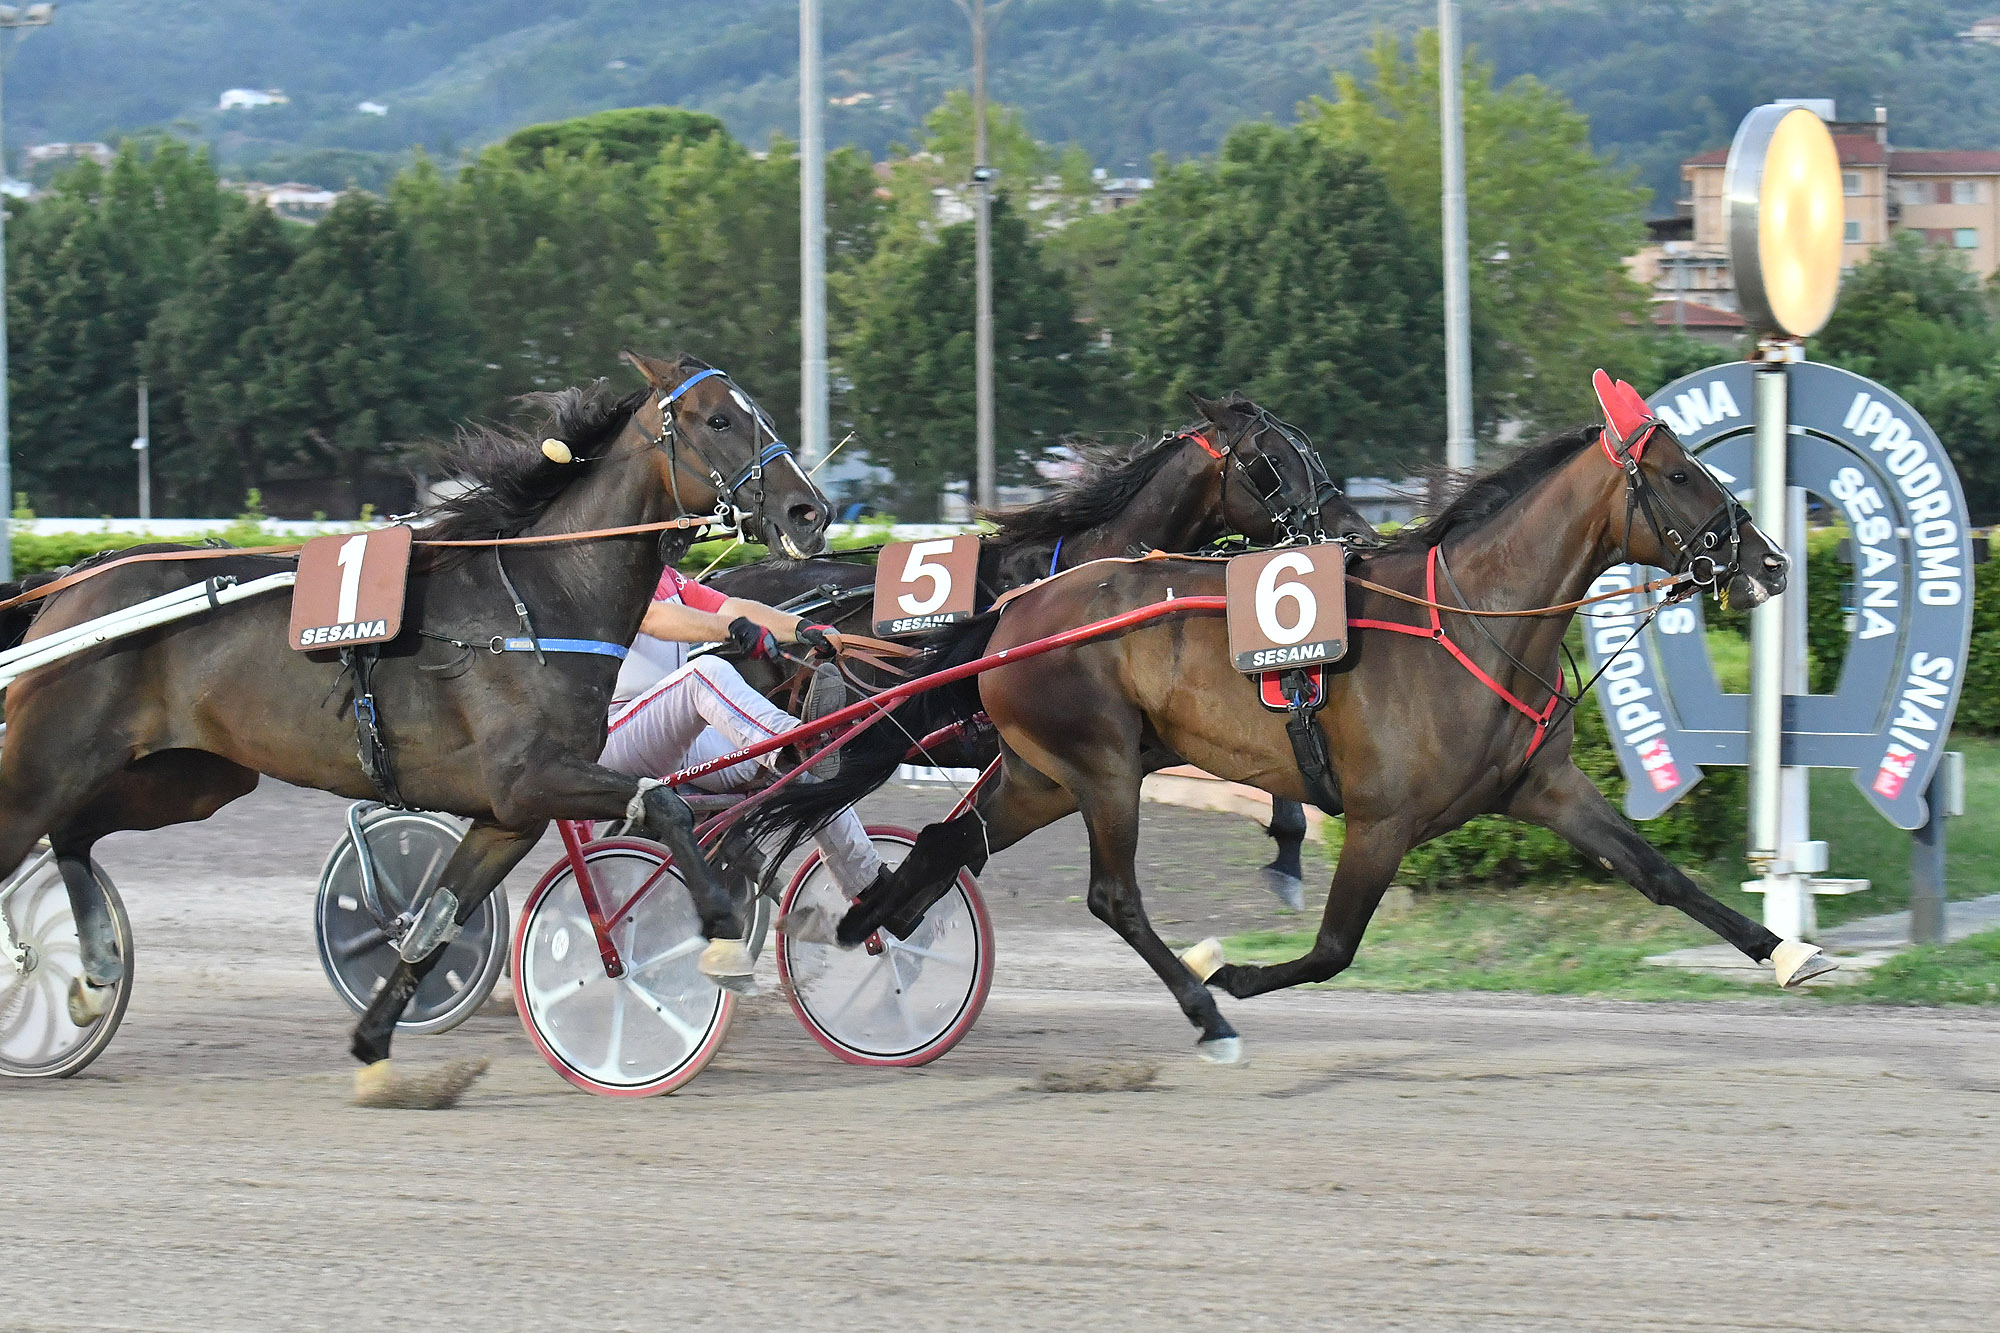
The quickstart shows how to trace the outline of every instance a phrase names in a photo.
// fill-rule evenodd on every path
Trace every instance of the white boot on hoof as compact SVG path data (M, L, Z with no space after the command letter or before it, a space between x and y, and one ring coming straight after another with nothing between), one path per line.
M86 1028L103 1016L109 1006L113 987L90 984L81 977L74 977L70 982L67 993L67 1011L72 1024L79 1028Z
M1776 979L1781 988L1795 988L1806 980L1837 970L1837 962L1825 955L1819 947L1802 941L1786 940L1773 951L1771 959Z
M1181 962L1204 983L1227 962L1221 941L1211 937L1198 943L1179 955Z
M1205 1062L1220 1065L1242 1066L1248 1064L1247 1055L1240 1037L1231 1037L1200 1041L1197 1045L1197 1057Z
M699 960L699 970L723 988L748 994L753 988L754 960L744 940L723 938L712 940L706 947Z

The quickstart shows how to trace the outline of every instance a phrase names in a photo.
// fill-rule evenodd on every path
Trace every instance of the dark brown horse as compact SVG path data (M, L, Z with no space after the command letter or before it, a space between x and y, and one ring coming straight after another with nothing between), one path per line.
M464 549L420 547L410 575L402 636L383 646L371 680L396 790L404 802L475 821L438 881L461 924L556 818L630 819L675 850L711 937L722 943L743 933L734 899L702 862L686 805L668 791L598 765L618 657L594 651L488 651L516 635L623 646L632 639L663 567L665 542L650 533L558 544ZM22 676L7 695L8 732L0 762L0 874L10 873L40 837L50 836L71 894L89 984L72 996L73 1016L84 1022L123 969L88 857L102 835L201 819L255 787L260 773L353 798L378 797L376 781L357 757L354 674L334 652L289 649L287 598L264 596L124 639ZM553 534L638 525L721 510L774 546L803 556L823 550L827 503L772 434L767 416L725 376L686 356L671 362L631 356L650 386L620 400L575 390L541 399L574 462L543 456L540 432L468 431L449 461L479 484L440 507L420 536L434 540ZM31 640L217 574L246 580L290 568L291 558L249 556L120 565L48 599L28 633ZM393 1025L438 953L401 964L354 1030L353 1051L367 1066L388 1060Z
M1079 808L1088 824L1091 853L1090 907L1152 966L1202 1033L1198 1053L1223 1063L1240 1058L1239 1042L1207 987L1242 997L1334 976L1351 962L1372 913L1408 850L1485 812L1546 825L1657 903L1677 907L1792 985L1833 965L1811 945L1781 939L1703 892L1647 843L1570 760L1574 718L1551 702L1561 642L1574 613L1482 621L1444 611L1444 634L1520 706L1483 683L1430 633L1428 611L1360 590L1350 604L1354 620L1410 626L1416 634L1364 627L1328 683L1328 703L1317 719L1332 759L1330 804L1344 809L1347 832L1316 941L1304 957L1266 967L1224 965L1213 947L1178 959L1150 927L1133 870L1142 776L1181 760L1294 800L1309 796L1281 716L1261 708L1252 682L1232 667L1221 614L1170 616L1119 635L989 670L970 688L919 696L904 706L909 731L981 705L1001 732L1005 769L971 814L927 829L882 896L864 895L838 923L842 945L912 921L951 875ZM1368 579L1423 597L1432 565L1443 573L1435 601L1497 611L1558 606L1578 599L1607 567L1630 558L1688 575L1747 607L1783 590L1786 561L1713 478L1656 422L1650 440L1604 441L1595 427L1535 445L1481 478L1428 522L1401 532L1364 567ZM1094 565L1024 593L995 615L941 631L930 651L935 666L951 665L1167 598L1223 594L1222 563L1171 559ZM898 747L895 735L851 750L837 780L772 802L743 835L810 828L826 816L824 803L854 801Z
M997 528L982 539L979 572L982 608L1006 591L1101 557L1197 550L1233 533L1263 545L1302 535L1320 535L1361 547L1376 544L1377 533L1348 501L1304 435L1238 393L1219 401L1193 398L1203 419L1135 448L1111 446L1085 450L1080 474L1041 502L984 514ZM710 583L730 595L758 599L827 622L845 633L871 634L873 552L800 561L762 561L717 574ZM1268 832L1278 842L1277 855L1264 869L1266 886L1294 910L1303 905L1300 850L1308 825L1298 802L1276 797ZM991 733L983 730L935 756L942 765L984 767L998 752ZM744 660L738 665L753 686L775 697L785 674L776 664Z

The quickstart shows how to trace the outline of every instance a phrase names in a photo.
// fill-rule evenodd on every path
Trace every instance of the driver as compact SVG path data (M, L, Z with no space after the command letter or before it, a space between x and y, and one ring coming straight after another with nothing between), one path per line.
M712 653L688 661L688 645L731 640L753 657L777 658L781 640L830 656L840 646L838 633L756 601L727 596L666 567L615 684L602 765L632 776L656 777L705 762L795 728L800 723L749 686L731 662ZM815 837L831 876L849 899L857 896L888 872L852 808L844 810ZM729 766L689 785L712 792L737 791L751 784L760 767L777 773L781 751Z

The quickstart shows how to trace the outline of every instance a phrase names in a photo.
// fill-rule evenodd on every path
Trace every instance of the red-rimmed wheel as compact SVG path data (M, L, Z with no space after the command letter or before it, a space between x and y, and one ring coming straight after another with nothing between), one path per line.
M516 1003L524 1028L542 1055L562 1077L582 1089L605 1096L634 1097L669 1093L697 1076L720 1048L735 1011L735 998L699 971L698 961L706 942L687 888L672 868L666 848L645 840L622 838L587 843L582 851L601 907L617 915L609 931L626 969L618 978L608 976L569 859L558 862L536 886L519 916L510 959Z
M882 930L861 947L846 949L777 936L777 965L795 1014L818 1043L846 1063L882 1067L907 1067L930 1063L957 1044L976 1022L990 990L994 961L994 930L973 876L964 871L906 940ZM847 903L815 850L791 880L781 904L783 912L815 903L839 915ZM867 831L886 864L896 866L909 853L917 834L901 827L870 825Z

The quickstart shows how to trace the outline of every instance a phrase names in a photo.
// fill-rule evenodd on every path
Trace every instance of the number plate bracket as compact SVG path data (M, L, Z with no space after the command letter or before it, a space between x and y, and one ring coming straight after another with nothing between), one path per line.
M1302 667L1322 666L1343 658L1347 644L1345 596L1345 548L1335 542L1283 548L1235 557L1226 566L1227 623L1230 654L1236 670L1255 675Z
M405 524L348 535L334 535L311 539L301 550L290 618L289 641L295 650L310 652L392 640L400 634L414 532Z
M915 634L972 617L975 611L980 544L977 535L963 534L952 537L886 544L878 560L873 611L874 634L884 637Z

